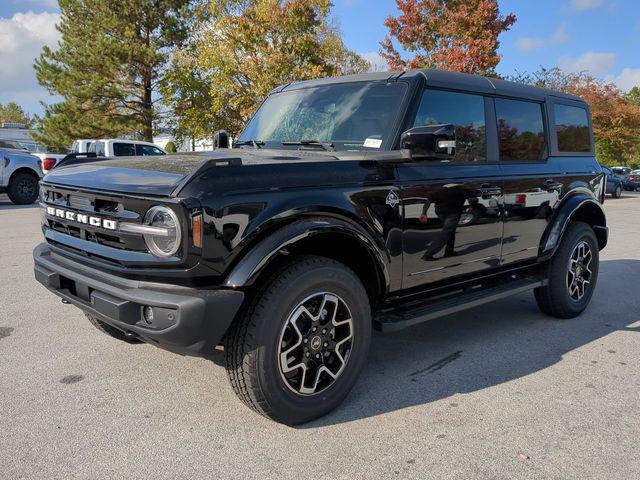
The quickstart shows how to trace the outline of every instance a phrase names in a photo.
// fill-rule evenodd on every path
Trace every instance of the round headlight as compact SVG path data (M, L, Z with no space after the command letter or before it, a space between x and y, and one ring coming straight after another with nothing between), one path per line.
M152 227L150 232L144 234L145 242L151 253L157 257L164 258L173 256L178 250L180 246L181 232L179 220L174 211L169 208L162 206L153 206L145 215L144 222L147 226Z

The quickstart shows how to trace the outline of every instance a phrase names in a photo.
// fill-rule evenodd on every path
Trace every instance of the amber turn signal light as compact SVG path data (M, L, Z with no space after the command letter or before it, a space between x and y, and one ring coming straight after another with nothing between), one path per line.
M193 215L192 220L193 244L195 247L202 248L202 214L198 213L200 214Z

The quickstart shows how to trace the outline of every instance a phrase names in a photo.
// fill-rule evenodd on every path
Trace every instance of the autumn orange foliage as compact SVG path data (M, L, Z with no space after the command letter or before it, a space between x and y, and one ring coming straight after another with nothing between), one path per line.
M423 68L427 67L469 73L492 74L500 59L497 50L499 46L498 36L513 25L517 19L513 13L501 16L497 0L395 0L400 13L397 17L389 16L384 23L390 32L380 44L382 48L380 53L392 70ZM414 56L406 60L394 45L393 38L400 44L401 49Z

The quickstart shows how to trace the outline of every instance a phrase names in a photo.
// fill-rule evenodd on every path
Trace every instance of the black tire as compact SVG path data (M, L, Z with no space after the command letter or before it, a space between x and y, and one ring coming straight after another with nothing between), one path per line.
M10 200L17 205L24 205L34 203L38 197L39 191L39 180L37 176L26 172L20 172L13 175L10 179L7 189L7 193Z
M312 256L301 256L294 260L265 282L245 311L234 323L225 337L226 367L231 385L238 397L251 409L278 422L290 425L300 424L317 418L331 411L343 401L355 383L366 361L371 337L371 314L367 294L358 277L344 265L328 258ZM306 360L302 358L310 351L316 337L296 347L297 342L285 343L287 329L294 324L291 320L304 302L315 302L318 295L333 296L345 304L350 314L351 341L339 347L336 337L334 354L323 350ZM299 391L304 387L307 367L283 373L281 350L288 351L292 343L299 353L301 360L293 358L298 354L291 354L292 362L308 362L310 372L319 365L343 365L334 380L323 372L309 375L315 382L312 388L318 388L316 393L304 394ZM331 330L327 335L337 336L338 328L328 316L336 318L332 304L325 300L317 310L305 303L311 313L318 311L318 322L324 320ZM312 321L307 331L302 324L297 332L301 343L304 335L311 336ZM347 360L338 363L335 351L348 346L349 352L339 355ZM319 378L328 385L320 390ZM320 326L317 333L326 330Z
M618 185L615 189L613 193L612 192L612 197L617 199L622 197L622 190L621 186Z
M599 265L599 252L597 240L593 230L588 224L581 222L573 222L569 226L563 236L557 251L549 262L546 275L548 282L547 286L535 289L534 294L540 310L547 315L563 319L574 318L584 311L591 299L597 282ZM576 249L583 243L587 245L591 256L587 270L581 266L578 272L588 280L587 284L582 283L582 289L573 287L572 279L576 279L575 272L570 274L569 269L586 262L576 262L571 260L576 253Z
M117 329L98 319L94 316L87 313L84 313L91 324L103 333L117 339L127 343L132 344L142 343L142 341L136 338L127 337L122 331Z

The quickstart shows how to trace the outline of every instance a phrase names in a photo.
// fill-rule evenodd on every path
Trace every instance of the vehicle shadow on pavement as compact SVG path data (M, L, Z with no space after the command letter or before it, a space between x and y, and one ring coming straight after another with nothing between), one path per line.
M637 303L637 286L640 282L640 260L611 260L602 261L598 285L590 306L581 316L570 320L558 320L546 316L537 309L532 293L520 295L462 313L438 319L394 334L374 335L368 362L360 379L344 404L328 415L298 428L311 428L348 422L445 399L459 393L468 393L492 387L537 372L560 362L565 354L618 330L640 332L640 328L628 326L640 319L635 310Z
M4 210L25 209L38 208L38 203L36 203L25 205L16 205L12 203L6 195L0 195L0 211Z

